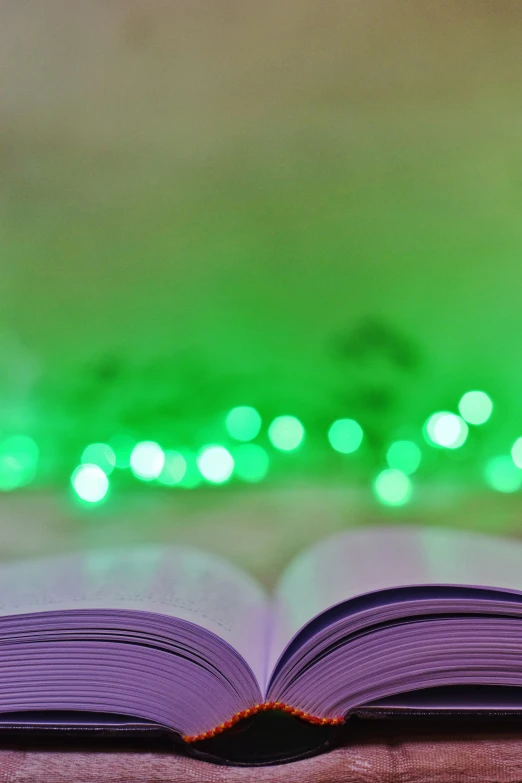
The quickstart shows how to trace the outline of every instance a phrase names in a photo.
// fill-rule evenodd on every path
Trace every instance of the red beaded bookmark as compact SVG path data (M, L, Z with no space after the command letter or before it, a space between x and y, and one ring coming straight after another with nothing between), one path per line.
M330 718L321 718L292 707L281 702L265 702L256 705L250 708L236 713L228 720L209 731L196 735L184 735L183 740L188 743L192 743L209 739L232 727L244 718L250 717L262 711L275 710L286 712L300 719L316 725L339 725L345 721L344 717Z

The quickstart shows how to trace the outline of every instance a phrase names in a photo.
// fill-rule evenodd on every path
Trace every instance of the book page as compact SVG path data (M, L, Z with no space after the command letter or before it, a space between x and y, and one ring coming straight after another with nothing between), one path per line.
M99 551L0 565L0 615L4 616L37 612L86 609L137 610L152 612L192 622L214 633L232 646L245 658L261 683L265 680L268 600L261 586L239 569L215 556L187 547L139 546L131 549Z
M400 527L381 527L356 529L326 539L300 555L289 565L283 574L277 589L275 619L270 643L269 668L274 666L279 656L293 637L306 623L325 610L348 599L364 594L393 587L444 584L494 587L522 592L522 542L499 539L478 533L440 528Z

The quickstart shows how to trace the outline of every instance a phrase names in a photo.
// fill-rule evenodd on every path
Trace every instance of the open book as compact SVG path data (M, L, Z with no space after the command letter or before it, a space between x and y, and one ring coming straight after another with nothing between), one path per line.
M232 760L268 761L302 754L328 745L352 715L522 710L522 578L522 544L464 532L412 527L356 529L325 540L297 557L285 570L272 598L246 573L214 556L187 547L149 547L76 555L1 566L0 571L0 729L4 731L169 732L191 752ZM252 754L242 754L241 746L255 722L264 722L264 736L279 736L279 746L259 742ZM297 746L285 748L286 737L294 736L290 725L304 730Z

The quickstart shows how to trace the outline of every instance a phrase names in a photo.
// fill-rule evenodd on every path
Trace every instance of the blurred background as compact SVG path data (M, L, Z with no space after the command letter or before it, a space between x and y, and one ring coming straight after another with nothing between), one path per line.
M352 525L406 521L516 533L521 531L522 439L522 5L516 0L358 0L342 1L136 0L0 0L0 557L151 540L190 543L224 553L270 583L291 555L320 536Z

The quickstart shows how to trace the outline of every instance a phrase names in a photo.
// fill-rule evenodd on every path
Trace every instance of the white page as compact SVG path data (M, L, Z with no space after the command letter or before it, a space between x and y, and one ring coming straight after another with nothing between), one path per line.
M359 528L328 538L299 555L286 569L277 588L275 619L270 643L269 666L270 671L285 647L301 627L320 613L341 602L359 595L392 587L439 584L485 586L522 591L522 542L499 539L478 533L440 528L379 526L372 528Z
M187 547L141 546L129 549L101 551L0 565L0 615L4 616L46 611L88 609L133 609L158 613L192 622L212 632L230 644L246 659L260 683L264 682L266 669L267 599L262 587L239 569L212 555Z

